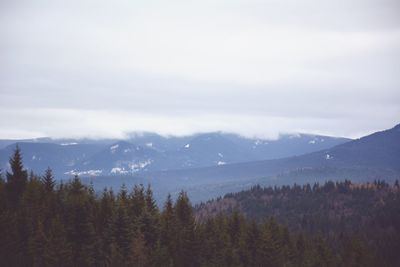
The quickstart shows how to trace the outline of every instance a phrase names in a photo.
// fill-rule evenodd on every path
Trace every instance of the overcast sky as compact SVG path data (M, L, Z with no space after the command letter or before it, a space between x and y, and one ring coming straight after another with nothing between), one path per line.
M120 0L114 1L0 0L0 138L20 138L46 136L59 137L113 137L122 138L131 131L153 131L163 134L179 135L220 130L250 136L273 137L280 132L307 132L350 137L357 137L400 124L400 0L210 0L192 1Z

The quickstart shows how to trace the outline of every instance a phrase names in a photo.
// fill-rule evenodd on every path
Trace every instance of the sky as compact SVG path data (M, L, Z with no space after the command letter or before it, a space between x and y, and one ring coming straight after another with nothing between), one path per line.
M195 1L73 0L66 1L50 0L0 0L0 138L62 137L123 138L132 132L150 131L165 135L185 135L197 132L221 131L274 139L279 133L301 132L350 137L356 137L392 127L400 122L400 2L396 0L210 0Z

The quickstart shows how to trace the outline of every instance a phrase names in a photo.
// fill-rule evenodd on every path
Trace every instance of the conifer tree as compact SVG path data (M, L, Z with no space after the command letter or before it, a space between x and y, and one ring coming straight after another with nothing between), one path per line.
M23 168L22 157L20 149L18 145L17 145L13 155L10 159L9 162L11 170L11 173L7 172L7 188L10 200L12 204L17 204L25 188L28 178L27 171Z
M148 253L148 249L145 244L146 243L144 237L142 233L138 232L132 240L130 247L131 249L128 258L127 266L143 267L148 266L149 258L147 257Z
M179 230L177 233L177 250L175 255L174 260L175 265L179 267L188 266L197 266L197 263L195 259L194 255L196 255L195 232L194 234L195 227L195 223L191 204L189 199L187 195L184 191L181 191L176 202L175 207L175 211L177 222L177 226Z
M135 185L132 192L131 196L130 215L135 218L139 217L144 211L146 208L146 202L144 189L143 185Z
M164 263L166 262L170 263L167 265L172 265L173 256L176 250L176 230L177 232L176 223L176 219L173 204L172 198L170 194L168 194L167 198L164 205L164 208L161 214L160 229L160 244L162 253L163 253L162 257L161 257Z
M3 178L0 172L0 214L3 210L4 212L7 208L7 206L8 198L6 188L6 183Z
M70 231L72 232L72 236L71 240L73 245L73 257L74 263L78 266L91 266L94 261L95 249L97 240L95 231L93 225L92 215L90 209L85 207L84 205L76 207L74 211L72 211L73 215L72 227L73 227Z
M126 207L124 205L120 205L117 209L115 222L114 227L114 235L117 248L123 259L126 260L128 259L128 256L131 250L132 230L131 225L128 214L127 213Z
M121 188L120 189L117 197L118 199L119 205L123 205L126 206L128 202L128 192L127 188L125 184L122 184Z
M246 259L248 266L257 266L261 262L260 253L262 238L260 230L256 222L252 221L248 227L245 242L246 242L245 247L247 252Z
M146 208L149 213L154 215L155 214L158 212L158 208L157 207L156 202L153 197L153 192L152 192L150 184L149 184L146 190L145 194Z
M1 265L6 266L21 266L25 252L24 254L23 247L24 249L23 243L18 232L16 214L8 210L1 212L0 217L0 253Z
M232 243L236 244L238 241L241 234L242 228L242 222L243 218L241 218L238 211L236 210L235 210L230 218L228 226L228 229L230 237Z
M48 241L43 228L43 225L40 219L36 222L36 227L34 232L31 236L29 240L29 253L31 257L31 265L37 267L41 267L52 266L50 262L49 261L49 254Z
M48 167L45 172L45 174L42 179L46 192L52 192L54 190L55 182L52 172L52 170Z
M93 220L95 217L93 213L94 208L89 200L90 200L90 196L88 190L81 182L78 176L75 176L67 186L66 190L67 196L67 200L66 215L67 219L66 224L66 230L68 235L68 239L71 243L72 251L72 258L75 265L82 266L93 264L96 244L97 240Z
M60 217L61 216L56 215L52 220L48 232L48 245L49 249L48 254L48 261L50 262L50 266L54 266L65 267L72 265L72 252L71 243L67 239L67 235L65 227Z

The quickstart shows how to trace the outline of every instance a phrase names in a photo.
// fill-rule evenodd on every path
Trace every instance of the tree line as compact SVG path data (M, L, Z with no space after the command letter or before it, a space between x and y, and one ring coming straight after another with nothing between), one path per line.
M28 172L23 167L21 152L18 146L10 160L10 172L0 179L0 265L5 266L174 266L181 267L218 266L374 266L373 255L364 240L355 236L343 237L347 240L340 249L332 246L324 235L311 236L300 231L292 231L271 217L262 221L247 218L236 209L229 214L221 214L197 221L187 193L181 192L175 201L169 195L161 209L156 205L150 186L137 185L130 189L123 186L117 193L109 189L97 194L92 187L83 185L77 176L67 183L56 183L49 168L42 177Z

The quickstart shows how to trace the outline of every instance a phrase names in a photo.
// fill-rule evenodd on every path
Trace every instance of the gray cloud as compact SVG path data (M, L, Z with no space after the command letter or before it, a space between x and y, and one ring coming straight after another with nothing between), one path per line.
M274 137L279 132L301 131L355 137L396 124L400 118L400 79L398 73L400 66L400 25L398 1L387 0L321 1L262 1L258 0L216 1L114 1L17 1L2 1L0 11L0 99L1 138L40 136L66 136L121 137L132 131L154 131L164 134L187 134L199 131L223 130L237 132L241 134Z

